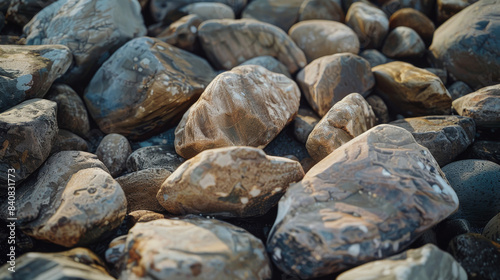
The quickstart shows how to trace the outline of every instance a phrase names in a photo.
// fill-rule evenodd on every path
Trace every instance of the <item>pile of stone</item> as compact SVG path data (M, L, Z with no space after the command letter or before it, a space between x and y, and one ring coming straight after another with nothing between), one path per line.
M0 223L1 279L366 279L500 279L500 17L500 0L461 1L457 0L376 1L320 0L20 0L0 1Z

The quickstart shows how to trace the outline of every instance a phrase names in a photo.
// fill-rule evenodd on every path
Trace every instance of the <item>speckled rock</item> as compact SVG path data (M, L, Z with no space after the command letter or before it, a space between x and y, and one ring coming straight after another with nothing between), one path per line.
M10 0L2 2L10 2L8 9L6 13L6 20L9 22L14 23L20 26L24 26L26 24L40 11L44 8L58 0Z
M500 164L500 141L475 141L469 148L466 152L465 157L471 159L479 159L491 161Z
M88 81L100 65L120 46L132 38L145 35L146 31L141 14L141 8L137 0L83 0L76 2L72 0L60 0L40 11L24 28L24 32L27 36L26 45L53 44L62 44L68 46L73 55L75 62L63 78L66 83L72 85Z
M187 5L199 2L215 2L225 4L231 7L235 14L239 14L246 5L248 0L173 0L150 0L150 5L149 5L152 18L155 22L161 21L177 10L181 9Z
M124 256L119 260L120 274L119 279L168 279L177 280L197 277L209 280L271 279L271 271L269 261L262 242L245 230L221 221L197 218L181 219L163 219L145 223L139 223L130 230L125 243Z
M354 31L347 26L339 22L324 20L310 20L306 21L300 22L292 26L289 31L289 35L297 45L304 53L308 62L324 56L347 52L355 54L358 54L360 47L359 39Z
M376 84L375 89L378 95L384 99L390 111L401 114L406 117L410 117L430 115L449 115L451 111L451 97L442 82L437 76L426 70L419 68L407 63L396 61L374 67L372 70L376 80Z
M174 148L170 146L166 145L155 145L137 149L129 156L126 163L127 169L130 172L138 171L150 168L161 168L173 172L184 162L184 159L176 153Z
M482 233L483 236L499 244L500 244L500 213L496 215L487 223Z
M126 201L125 196L119 184L111 177L103 163L99 161L95 155L89 153L77 151L63 151L53 155L44 163L40 169L23 184L17 187L16 193L17 223L19 228L32 237L67 247L86 245L96 241L108 234L122 222L126 213ZM7 213L6 205L1 207L3 220Z
M75 134L67 130L59 129L56 139L52 147L50 154L54 154L61 151L83 151L88 152L88 144L86 140Z
M455 237L450 243L448 250L453 257L459 262L466 272L469 280L490 279L500 279L500 266L498 265L500 262L500 245L489 240L479 234L470 233Z
M359 93L351 93L333 106L314 128L307 139L306 146L309 154L314 160L319 161L326 157L332 152L344 144L368 130L372 128L375 124L376 120L374 113L366 100Z
M433 22L424 14L412 8L404 8L399 10L392 14L389 20L389 25L391 29L401 26L405 26L410 28L416 32L426 43L430 44L435 30L435 26Z
M375 115L376 119L376 124L387 124L390 120L390 119L387 106L383 100L378 95L374 95L372 94L366 98L366 100L371 107Z
M200 98L184 115L175 132L175 148L177 153L185 158L190 158L202 151L208 149L231 146L250 146L263 148L297 115L300 99L300 91L294 81L283 75L272 72L260 66L252 65L246 65L234 68L217 76L204 91Z
M500 30L500 20L497 16L500 12L500 0L483 0L471 5L443 24L435 31L432 44L429 49L435 64L442 68L446 68L453 79L463 81L475 89L500 83L500 44L498 37Z
M458 212L453 215L454 218L465 218L474 225L483 226L495 215L500 212L500 204L497 202L500 201L500 165L489 161L481 160L461 160L449 164L443 167L443 171L451 185L456 192L460 201L460 206Z
M141 37L130 41L113 54L111 58L106 61L93 78L86 90L84 97L88 110L103 132L108 133L118 133L126 136L130 139L145 139L163 130L168 126L174 124L189 106L193 104L206 87L215 76L215 72L205 60L193 54L171 46L155 38Z
M388 280L406 280L419 279L438 280L442 279L459 280L467 280L467 275L465 271L457 261L449 254L441 250L431 243L417 249L411 249L404 252L388 258L384 260L376 261L362 265L343 273L336 278L338 280L350 280L354 279L373 280L383 279Z
M470 5L478 1L479 0L436 0L437 20L440 24L446 21L459 12Z
M201 214L218 215L232 217L246 217L263 215L277 203L290 184L301 180L304 175L302 168L299 162L284 158L268 156L260 149L240 146L207 150L187 161L176 170L162 185L157 195L158 202L169 212L176 215L195 214Z
M458 116L426 116L424 117L408 118L392 122L389 124L401 127L411 132L416 141L421 145L429 149L429 150L441 167L448 164L460 154L465 151L468 146L474 141L476 130L474 121L471 118Z
M442 249L446 249L453 238L462 234L469 233L472 231L472 227L468 221L464 219L446 219L440 223L435 227L438 244Z
M446 181L437 163L427 149L417 144L409 131L390 125L379 125L352 140L339 148L313 167L305 176L301 183L290 186L279 202L278 214L267 244L267 248L275 264L284 272L304 278L310 278L337 272L363 263L395 254L409 245L422 233L455 211L458 206L458 198Z
M45 253L31 252L18 257L15 262L15 272L8 271L9 264L5 264L0 270L0 278L6 280L24 279L39 280L45 280L49 279L54 280L77 279L96 280L114 280L115 278L109 275L104 262L90 250L85 248L75 248L71 250L54 253Z
M149 168L130 173L117 178L116 180L122 188L127 198L127 213L129 213L138 210L147 210L159 212L165 211L164 209L157 201L156 196L163 182L170 176L171 172L163 168Z
M451 96L453 101L461 97L473 92L473 90L465 83L461 81L456 81L448 87L448 92L449 92Z
M355 2L350 6L346 16L346 25L347 25L354 30L358 37L360 42L360 47L366 49L375 48L375 49L380 47L389 30L389 21L385 13L374 5L363 2Z
M199 2L191 4L185 6L180 9L181 12L185 12L189 14L194 14L200 17L203 21L213 19L235 19L235 14L232 8L225 4L221 3L211 2L207 3L203 2Z
M288 78L292 78L286 66L282 63L273 57L271 56L260 56L248 60L241 64L242 65L258 65L263 67L270 71L277 73L282 74L288 77Z
M70 131L83 137L86 137L90 129L88 114L82 99L70 86L63 84L54 84L50 89L46 97L44 97L57 103L57 118L59 127Z
M375 80L368 62L364 59L356 55L347 53L342 53L316 59L297 74L297 81L311 107L317 112L319 116L324 116L330 109L335 104L349 94L355 92L359 93L365 96L369 94L375 83Z
M314 111L307 109L303 108L299 108L298 114L294 119L293 124L294 122L294 135L301 143L305 144L309 135L316 125L321 119L316 115Z
M242 18L248 18L257 20L271 24L280 28L285 31L289 30L291 26L297 22L299 17L299 11L304 0L252 0L245 8L242 14Z
M57 104L54 102L42 99L30 99L0 114L0 183L3 188L7 188L8 169L15 169L15 182L19 184L38 168L49 156L52 147L57 139L58 129L56 115Z
M0 45L0 68L2 71L0 74L0 112L4 111L28 99L43 97L48 91L54 80L58 78L65 73L70 66L72 61L71 53L67 47L60 45L36 46L28 46Z
M107 134L101 141L95 153L99 159L103 162L108 169L111 175L115 177L121 174L126 168L126 162L128 158L132 151L130 144L126 137L122 135L118 134Z
M466 95L453 101L453 108L457 111L459 115L473 118L477 125L481 127L500 127L500 84L479 89L472 93Z
M382 52L387 56L391 58L397 58L418 57L422 56L426 50L425 45L423 41L420 37L417 32L410 28L405 26L398 26L390 32L386 39L382 48Z
M194 51L196 47L198 28L203 21L198 15L192 14L183 17L171 24L164 30L154 37L160 40L178 48L192 52Z
M284 31L272 25L265 23L249 19L233 20L223 19L225 20L213 20L205 21L199 28L199 37L203 48L208 58L216 68L228 70L251 58L268 55L275 57L287 67L289 72L293 74L306 65L306 60L303 52L296 45Z
M342 8L342 4L340 0L304 0L301 5L299 12L299 21L312 20L316 19L325 20L329 20L341 22L344 22L345 18L344 12Z
M363 51L358 55L360 56L369 62L372 68L373 67L390 62L390 60L383 54L379 51L374 49L368 49Z

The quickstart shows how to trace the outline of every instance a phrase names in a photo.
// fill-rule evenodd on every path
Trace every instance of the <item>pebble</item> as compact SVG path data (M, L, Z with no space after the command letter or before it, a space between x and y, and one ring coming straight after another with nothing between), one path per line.
M461 97L453 101L453 108L457 111L459 115L473 118L477 126L482 127L491 127L500 128L500 84L482 88L474 92Z
M336 21L340 22L344 22L345 18L345 14L342 8L342 0L304 0L300 8L299 13L299 21L313 20L315 19Z
M246 6L242 13L242 19L252 19L268 23L278 27L285 31L285 32L289 30L291 26L297 22L299 17L299 11L304 0L253 0Z
M204 2L197 2L185 6L180 9L180 11L185 12L189 14L194 14L200 17L204 21L212 19L234 19L235 15L234 10L229 6L223 3L211 2L206 3Z
M86 140L75 134L70 131L62 129L59 129L56 140L52 147L50 154L54 154L61 151L72 151L70 150L79 151L83 151L88 152L89 148L88 149L88 144Z
M316 125L320 120L320 119L315 112L309 109L305 108L299 108L298 113L293 122L294 126L294 135L297 140L302 143L305 144L309 135Z
M404 26L398 26L390 32L385 40L384 44L382 48L382 52L389 58L399 58L418 57L422 56L426 49L424 43L418 34L412 29L408 27Z
M99 159L103 162L108 169L111 175L115 177L121 174L126 168L126 162L129 156L132 152L130 144L126 137L122 135L118 134L107 134L101 141L95 153Z
M451 96L453 101L468 94L473 92L475 90L473 90L465 83L461 81L456 81L447 88Z
M465 158L470 159L478 159L490 161L500 165L500 141L475 141L468 149L465 154Z
M154 145L136 149L127 159L126 164L128 172L133 172L142 170L150 168L161 168L173 172L184 162L184 158L183 158L176 153L173 147L166 145Z
M192 52L196 50L197 44L197 38L199 25L203 22L202 18L195 14L191 14L183 17L171 24L160 32L155 37L160 40L168 44L184 50Z
M500 213L496 215L486 224L482 233L483 236L499 244L500 244Z
M292 78L286 66L282 63L273 57L271 56L260 56L253 58L246 61L241 64L242 65L258 65L263 67L270 71L284 75L291 79L293 79Z
M427 44L426 45L430 44L435 30L435 26L433 22L424 14L412 8L405 8L397 10L394 14L392 14L389 20L389 25L391 29L401 26L405 26L410 28L414 30Z
M363 2L354 2L349 8L346 15L346 25L352 28L359 38L360 47L366 49L375 49L380 48L389 30L389 21L385 13L374 5Z

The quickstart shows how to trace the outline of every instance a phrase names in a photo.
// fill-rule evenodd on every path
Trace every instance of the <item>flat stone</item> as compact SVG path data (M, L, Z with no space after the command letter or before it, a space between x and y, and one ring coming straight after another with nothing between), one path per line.
M290 29L290 27L298 21L299 15L299 11L304 0L252 0L245 8L242 14L242 18L246 18L253 19L271 24L280 28L286 32Z
M431 279L436 280L440 279L467 280L467 274L462 266L448 253L431 244L428 244L417 249L411 249L383 260L370 262L347 271L338 276L336 279L341 280L362 279L366 280L387 279L409 280L414 279Z
M283 195L290 184L301 180L304 175L302 168L299 162L281 157L268 156L260 149L249 147L229 147L204 151L180 166L162 185L157 195L158 202L170 213L175 215L196 214L203 214L233 217L246 217L263 215L276 205L279 199Z
M284 31L277 27L270 24L249 19L234 20L224 19L222 20L212 20L206 21L200 26L198 34L203 48L208 58L216 68L228 70L254 57L267 55L275 57L287 67L289 72L293 74L306 65L306 59L302 51Z
M294 81L283 75L274 73L260 66L252 65L246 65L234 68L217 76L205 90L199 99L184 115L175 132L175 148L177 153L185 158L190 158L204 150L215 148L231 146L250 146L263 148L297 115L300 99L300 90Z
M438 23L443 23L462 10L474 3L478 1L479 0L436 0L437 20Z
M342 0L304 0L301 5L299 12L299 21L312 20L316 19L325 20L331 20L333 21L344 22L345 18L344 12L342 8Z
M368 102L358 93L351 93L333 106L314 128L307 139L306 146L309 154L314 160L319 161L326 157L332 152L349 141L375 126L376 118Z
M376 84L375 89L377 93L386 103L390 111L400 114L406 117L411 117L431 115L449 115L451 112L451 97L440 79L435 75L428 71L400 61L397 61L377 66L372 69L376 80Z
M30 99L0 114L0 141L1 145L0 154L0 181L2 188L7 188L8 169L15 169L15 172L9 174L15 173L15 178L9 177L19 184L43 164L43 163L49 156L52 147L56 141L58 132L58 128L56 114L57 107L56 103L48 100L40 99Z
M346 25L347 25L354 30L358 37L360 42L360 47L366 49L375 48L373 49L380 48L389 30L389 20L384 12L374 5L363 2L355 2L348 9L346 17Z
M451 214L458 206L458 198L447 182L437 163L426 148L416 143L411 133L401 128L389 125L379 125L357 137L336 150L308 171L301 183L291 185L279 203L277 217L266 246L275 264L285 273L308 279L341 271L370 261L390 256L409 246L419 235Z
M320 58L315 60L298 73L297 77L297 81L311 107L317 112L319 116L324 116L330 109L335 104L349 94L355 92L359 93L364 96L368 95L375 84L375 80L368 62L364 59L356 55L347 53L341 53Z
M500 164L500 141L475 141L469 148L466 153L466 158L473 159L479 159L486 160Z
M172 147L167 145L154 145L152 146L144 147L136 150L127 158L126 164L128 172L133 172L151 168L160 168L168 170L170 172L174 172L185 160L174 151L176 150Z
M7 11L6 16L7 21L22 26L26 25L36 14L44 8L58 0L9 0L10 4Z
M86 140L75 134L67 130L59 129L56 140L52 147L50 154L54 154L61 151L83 151L88 152L88 144Z
M471 118L458 116L427 116L423 117L408 118L392 122L389 124L401 127L411 132L416 141L421 145L427 147L441 167L454 160L460 154L465 151L468 146L474 141L476 131L474 122Z
M185 12L189 14L194 14L200 17L204 21L212 19L234 19L235 15L234 10L229 6L223 3L219 3L213 2L215 3L207 2L209 3L201 2L196 2L198 3L193 3L185 6L180 9L181 12Z
M389 59L383 54L379 51L375 49L366 49L368 50L363 50L359 55L370 63L371 67L373 67L390 62L390 59Z
M473 118L477 126L482 127L500 127L500 84L482 88L472 93L468 94L453 101L453 108L457 111L459 115Z
M412 8L404 8L398 10L393 14L391 16L389 20L389 25L391 29L401 26L405 26L410 28L414 30L426 43L432 42L432 38L435 30L435 26L433 22L424 14L419 11Z
M103 162L108 169L111 175L115 177L121 174L126 168L126 162L128 158L132 151L130 144L126 137L122 135L118 134L107 134L101 141L95 153L99 159Z
M487 223L482 233L483 236L499 244L500 244L500 213L496 215Z
M343 23L326 20L309 20L307 21L300 22L292 26L289 31L289 35L297 45L304 53L307 59L308 63L318 58L339 53L349 53L358 54L360 47L360 45L358 37L354 31Z
M456 81L447 88L451 96L453 101L461 97L473 92L475 90L473 90L465 83L461 81Z
M423 55L426 50L425 45L423 41L420 37L417 32L410 28L405 26L398 26L390 32L386 39L382 48L382 52L387 56L391 58L398 58L419 57Z
M184 50L192 52L196 49L197 44L198 26L203 22L202 18L195 14L191 14L183 17L171 24L165 29L154 37L166 43Z
M293 124L294 122L294 135L301 143L305 144L309 135L316 125L320 120L314 111L307 109L303 108L299 108L298 114L294 119Z
M383 100L382 98L381 98L377 95L372 94L365 98L368 103L373 111L375 115L376 119L376 124L385 124L389 123L390 119L388 110L387 106Z
M453 79L463 81L475 89L500 83L500 45L500 41L497 35L500 31L500 20L497 16L500 12L500 0L486 0L477 2L469 6L437 28L434 34L432 44L429 49L433 62L440 68L446 68Z
M200 2L215 2L224 4L230 6L233 10L235 14L239 14L242 10L247 4L247 0L173 0L150 0L150 4L149 6L152 18L155 22L159 22L163 20L170 15L181 9L187 5Z
M293 79L292 78L286 66L282 63L273 57L271 56L260 56L248 60L241 64L242 65L258 65L263 67L270 71L284 75L291 79Z
M141 37L130 41L120 48L103 64L87 87L84 97L88 110L103 132L121 134L132 140L146 139L176 123L189 106L193 104L206 87L215 76L215 72L205 60L195 55L172 46L154 38Z
M48 91L54 80L58 78L65 73L72 63L72 58L71 53L67 47L60 45L34 46L0 45L0 68L2 71L0 74L0 113L28 99L37 98L42 98Z
M24 28L26 36L26 45L62 44L68 46L73 55L75 62L63 78L64 82L73 86L89 80L101 64L119 47L132 38L145 35L146 29L141 14L141 8L138 1L108 0L83 0L76 3L72 0L60 0L40 11Z
M143 223L138 223L130 230L125 243L125 255L121 258L117 267L121 267L119 279L184 279L197 277L209 280L270 279L271 273L270 264L264 246L261 241L243 229L218 220L194 218L186 219L164 219Z

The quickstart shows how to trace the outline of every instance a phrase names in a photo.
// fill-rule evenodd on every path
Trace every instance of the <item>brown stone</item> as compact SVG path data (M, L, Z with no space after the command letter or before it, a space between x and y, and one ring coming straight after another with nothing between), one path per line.
M368 49L373 48L375 49L381 46L389 30L389 21L385 13L374 5L363 2L355 2L350 6L346 16L346 25L353 29L353 30L357 35L359 39L361 48Z
M300 8L299 13L299 21L312 20L316 19L323 20L329 20L341 22L344 22L345 18L344 12L342 8L342 4L340 0L304 0Z
M437 76L426 70L419 68L407 63L396 61L374 67L372 70L376 80L376 85L375 89L378 95L384 99L390 111L400 114L406 117L410 117L430 115L449 115L451 107L451 97L442 82Z
M175 132L175 148L178 154L185 158L191 158L203 150L229 146L250 146L264 148L286 125L292 121L298 110L300 99L300 90L294 81L283 75L271 72L260 66L252 65L246 65L234 68L217 76L206 89L198 100L184 115Z
M309 20L307 21L299 22L290 28L289 33L290 36L297 45L304 53L308 62L324 56L347 52L349 53L358 54L360 46L358 37L351 28L339 22L324 20Z
M175 22L171 24L163 31L155 37L171 45L191 52L195 50L197 39L198 27L204 20L198 16L194 14L185 16Z
M453 108L457 111L459 115L473 118L477 126L484 127L500 127L500 84L482 88L472 93L466 95L453 101Z
M399 26L392 30L387 37L382 48L382 52L388 57L392 58L415 57L419 57L423 55L426 49L424 43L418 34L412 29L408 27L404 26Z
M404 8L399 10L392 14L389 20L389 28L393 29L400 26L404 26L408 27L412 29L429 45L432 40L433 34L435 30L435 26L433 22L424 14L412 8Z
M297 22L299 17L299 11L304 0L252 0L245 8L242 14L242 18L246 18L253 19L268 23L278 27L285 31L285 32L289 30L291 26Z
M383 100L383 99L378 96L379 95L374 95L372 94L366 98L367 103L368 102L372 109L375 115L376 119L376 124L387 124L390 120L389 114L387 106Z
M57 137L52 147L50 154L54 154L61 151L83 151L88 152L88 144L86 140L75 134L67 130L59 129Z
M364 59L356 55L347 53L341 53L320 58L312 62L297 74L297 81L311 107L317 112L319 116L324 116L334 104L342 99L350 93L357 92L365 96L369 94L375 82L369 63Z
M265 23L249 19L233 20L223 19L225 20L213 20L205 21L199 28L199 35L202 46L208 58L216 68L229 70L247 60L259 56L269 55L276 58L285 65L290 73L294 73L306 65L306 60L303 52L284 31L272 25Z
M307 109L303 108L299 108L298 114L294 119L293 124L294 122L294 135L301 143L305 144L309 135L316 125L320 120L314 111Z
M478 1L479 0L436 0L437 20L439 23L443 23L453 16L472 4Z
M375 115L370 106L360 94L356 93L351 93L333 106L314 128L307 139L306 147L309 154L314 160L319 161L341 146L374 126L376 121Z
M95 153L99 159L103 162L108 169L111 175L115 177L121 174L125 170L126 166L126 162L128 158L132 151L130 144L126 137L122 135L118 134L107 134L101 141Z
M181 12L185 12L189 14L193 14L198 16L204 21L212 19L235 19L235 14L232 8L227 5L222 3L210 2L207 3L203 2L199 2L191 4L185 6L180 9Z

